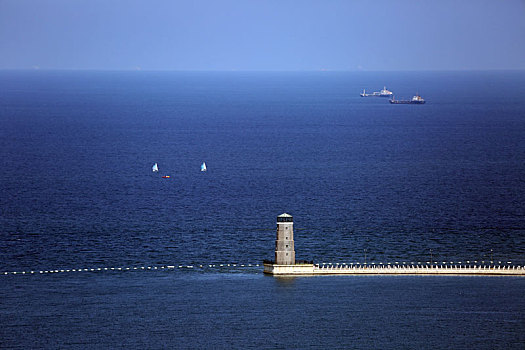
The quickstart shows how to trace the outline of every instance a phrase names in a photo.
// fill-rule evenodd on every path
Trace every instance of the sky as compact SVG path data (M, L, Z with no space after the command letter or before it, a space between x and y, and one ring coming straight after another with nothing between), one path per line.
M428 70L458 70L525 69L525 0L237 0L0 0L0 69L86 69L109 70L205 70L302 71L333 70L337 71Z

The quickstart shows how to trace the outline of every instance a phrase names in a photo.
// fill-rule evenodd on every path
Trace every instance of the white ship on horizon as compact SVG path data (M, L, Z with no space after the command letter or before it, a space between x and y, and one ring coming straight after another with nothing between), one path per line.
M362 97L370 97L368 96L377 97L389 97L393 96L393 92L387 89L385 85L384 88L381 90L377 92L377 91L370 94L371 93L366 93L366 91L364 88L363 91L360 95Z

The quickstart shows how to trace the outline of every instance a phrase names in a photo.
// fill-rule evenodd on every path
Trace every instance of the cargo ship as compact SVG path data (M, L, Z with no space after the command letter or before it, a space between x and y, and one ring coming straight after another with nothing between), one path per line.
M366 93L366 92L365 88L362 93L359 95L362 97L367 97L371 96L380 97L389 97L393 96L393 92L386 89L386 85L381 91L377 92L370 93Z
M411 100L395 100L393 96L392 98L389 102L393 104L424 104L425 102L425 100L418 94L414 96L413 96Z

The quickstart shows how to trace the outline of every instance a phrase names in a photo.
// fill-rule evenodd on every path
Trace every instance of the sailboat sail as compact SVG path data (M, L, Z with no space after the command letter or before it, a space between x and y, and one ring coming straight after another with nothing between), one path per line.
M201 171L203 172L207 171L206 163L204 161L201 165Z
M159 171L158 166L158 165L159 164L155 163L152 168L153 173L154 172L158 172Z

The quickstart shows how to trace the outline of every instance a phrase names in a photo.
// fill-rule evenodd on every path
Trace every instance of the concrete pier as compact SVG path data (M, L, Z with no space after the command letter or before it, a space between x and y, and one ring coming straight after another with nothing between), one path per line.
M264 262L264 273L274 275L286 276L309 275L497 275L501 276L506 275L525 276L525 268L522 266L493 266L471 265L371 265L329 265L307 264L281 265Z

